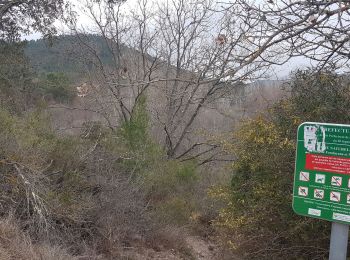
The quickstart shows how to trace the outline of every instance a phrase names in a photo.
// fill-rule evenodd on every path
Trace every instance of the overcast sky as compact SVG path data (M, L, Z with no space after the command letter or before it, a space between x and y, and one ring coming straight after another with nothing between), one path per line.
M280 66L273 66L270 73L272 79L284 79L288 77L291 72L300 69L306 68L312 66L309 60L303 57L297 57L293 58L285 64ZM82 11L80 4L87 0L70 0L75 7L75 9L78 15L78 23L82 26L89 27L90 23L90 18L85 15ZM57 27L60 34L64 34L69 32L67 28L63 23L58 21L54 24ZM33 33L29 35L23 36L23 39L32 40L39 39L42 35L39 33ZM126 8L129 8L135 4L138 0L127 0L126 5L125 3ZM162 0L156 0L159 1L164 1Z

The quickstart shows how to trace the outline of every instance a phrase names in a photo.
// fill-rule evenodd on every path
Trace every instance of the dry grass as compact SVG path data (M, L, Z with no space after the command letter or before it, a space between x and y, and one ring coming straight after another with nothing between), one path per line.
M33 244L29 236L19 229L19 228L12 216L6 218L0 219L0 260L7 260L11 259L22 260L43 260L41 259L50 260L76 260L79 259L70 255L64 250L62 248L45 244Z
M183 255L184 259L192 259L192 251L188 246L186 242L186 238L188 235L184 229L176 227L168 226L155 231L147 235L146 239L148 247L152 248L156 251L160 252L162 251L173 250Z

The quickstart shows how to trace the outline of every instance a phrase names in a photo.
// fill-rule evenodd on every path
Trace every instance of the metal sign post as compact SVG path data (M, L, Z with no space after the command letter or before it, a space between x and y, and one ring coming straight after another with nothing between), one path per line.
M346 260L347 253L348 235L349 226L348 225L334 222L332 224L331 234L330 249L329 260Z

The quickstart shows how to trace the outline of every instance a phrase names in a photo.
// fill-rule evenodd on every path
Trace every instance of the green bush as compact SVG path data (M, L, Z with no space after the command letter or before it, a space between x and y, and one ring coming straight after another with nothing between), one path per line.
M150 213L161 222L165 222L171 224L183 223L185 218L190 221L190 213L186 210L181 210L183 205L192 205L193 196L192 195L193 188L199 179L198 171L196 163L191 161L183 162L168 159L164 150L161 146L153 141L148 132L149 126L149 117L146 108L146 97L142 96L139 100L133 111L130 121L126 122L117 131L103 137L102 144L110 151L116 154L119 158L115 163L115 167L126 174L133 182L140 186L145 193L153 212ZM178 214L173 214L174 209L170 205L174 205L179 210ZM193 209L190 207L186 206L186 209ZM162 219L162 215L166 220Z
M154 214L154 218L161 223L165 225L173 225L182 226L188 224L190 219L191 215L195 208L193 204L189 200L184 198L174 197L174 198L167 200L160 204L157 209L153 212Z
M35 74L27 58L24 53L25 43L8 43L0 39L0 106L4 107L13 113L19 114L28 109L33 107L35 103L35 91L33 81Z
M50 97L57 102L62 103L67 103L71 102L75 95L73 89L69 80L67 76L63 73L49 73L42 76L42 77L39 81L39 87L42 93L46 98Z
M239 130L234 133L233 142L228 147L237 159L232 165L233 175L230 187L218 187L211 190L211 195L226 201L227 206L222 209L216 223L222 229L226 242L230 243L231 248L237 250L248 259L279 259L285 257L289 259L323 259L327 254L330 231L330 226L328 222L297 216L292 209L292 190L294 170L296 135L298 125L305 121L340 123L350 123L350 117L350 87L346 80L330 72L299 71L295 75L288 88L292 91L289 97L280 101L264 114L243 123Z

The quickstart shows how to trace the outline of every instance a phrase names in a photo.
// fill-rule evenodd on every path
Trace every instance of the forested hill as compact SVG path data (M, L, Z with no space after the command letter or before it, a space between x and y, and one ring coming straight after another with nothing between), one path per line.
M64 35L62 36L55 37L53 41L49 42L43 39L34 40L28 41L25 49L25 53L35 70L40 73L59 72L63 72L69 75L79 74L83 70L83 66L81 62L76 48L78 40L79 40L77 36ZM93 45L103 63L107 64L112 62L112 58L110 54L103 38L99 36L92 35L86 36L84 36L84 41L88 41L89 45Z

